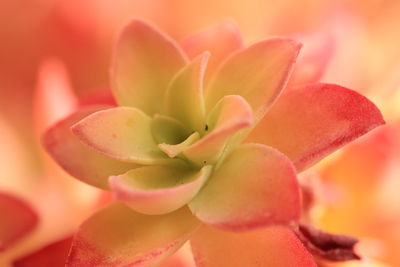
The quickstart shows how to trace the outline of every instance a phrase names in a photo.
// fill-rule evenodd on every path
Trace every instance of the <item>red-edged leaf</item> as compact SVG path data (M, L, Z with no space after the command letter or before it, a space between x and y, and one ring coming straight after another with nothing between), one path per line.
M255 121L259 121L279 94L285 85L301 46L293 40L280 38L275 38L262 41L242 50L238 51L230 56L219 69L215 75L205 93L206 107L208 111L225 95L240 95L249 103L252 108L254 113Z
M149 115L153 115L162 111L164 94L171 79L181 68L185 66L187 59L180 47L170 38L151 25L139 20L134 20L124 28L117 45L114 57L111 79L114 95L119 105L126 106L136 107L142 110Z
M191 245L197 267L253 267L317 267L312 257L304 247L293 232L289 228L281 226L274 226L242 233L235 233L222 231L208 226L202 226L191 239Z
M226 230L239 231L258 228L276 223L285 223L299 218L301 210L301 201L300 190L293 165L286 156L272 148L258 144L248 144L239 147L228 156L219 168L215 169L207 183L189 205L193 213L204 222Z
M81 109L55 125L46 132L43 137L43 144L55 161L67 172L71 175L80 180L94 186L106 189L108 188L108 177L111 175L118 175L136 167L136 165L112 159L93 150L81 142L71 131L71 126L87 116L97 111L108 108L108 106L88 106Z
M353 91L337 85L325 84L314 84L286 91L247 138L248 142L262 143L273 147L286 154L294 163L299 172L314 164L327 155L349 142L384 123L382 116L377 107L366 98Z
M67 263L66 267L92 267L105 266L109 267L118 266L145 267L156 266L173 253L185 242L198 227L199 223L191 214L187 208L183 208L174 212L164 215L145 215L137 213L128 207L119 203L115 203L100 211L83 223L74 238L70 254Z
M146 166L129 171L122 175L110 177L110 186L119 200L123 201L136 211L146 214L164 214L178 209L187 204L197 193L203 185L211 173L211 166L206 166L197 171L192 169L163 166Z

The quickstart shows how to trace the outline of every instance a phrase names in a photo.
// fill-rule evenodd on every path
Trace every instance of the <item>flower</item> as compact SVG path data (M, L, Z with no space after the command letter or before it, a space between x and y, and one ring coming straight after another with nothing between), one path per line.
M52 156L67 172L86 183L105 189L111 189L119 201L100 211L84 222L74 239L67 266L156 266L190 239L196 262L200 266L315 266L314 261L289 226L297 223L301 212L301 193L296 174L348 142L384 123L379 110L368 100L354 91L333 84L315 84L289 89L281 94L294 64L301 45L295 41L283 38L266 39L244 48L238 30L230 23L185 39L180 45L154 27L142 21L134 20L123 31L116 47L111 75L112 90L119 107L100 105L82 108L48 130L44 136L44 145Z

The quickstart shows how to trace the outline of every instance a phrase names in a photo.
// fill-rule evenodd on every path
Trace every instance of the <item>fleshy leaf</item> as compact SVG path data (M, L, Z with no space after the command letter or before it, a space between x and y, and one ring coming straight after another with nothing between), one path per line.
M105 189L108 189L108 176L120 174L136 167L136 165L131 163L127 163L110 158L93 150L82 143L71 131L70 127L77 122L95 112L109 108L109 106L88 106L81 109L55 125L46 132L43 137L43 144L49 153L58 164L67 172L71 175L80 180L91 185Z
M83 119L72 127L73 133L83 142L98 152L115 159L141 164L159 164L167 159L164 153L160 151L152 136L151 129L151 118L141 111L135 108L127 107L118 107L97 112Z
M246 141L261 143L271 146L286 154L294 163L299 172L314 164L327 155L349 142L384 123L381 113L367 98L353 91L337 85L325 84L314 84L286 91L251 133Z
M187 127L191 130L196 131L200 133L204 133L205 113L203 90L203 85L204 75L210 53L204 53L195 59L192 63L181 70L173 79L165 95L165 105L166 113L182 122Z
M24 237L33 230L36 226L38 222L38 218L36 214L29 205L28 205L23 201L11 195L4 193L0 193L0 252L6 249L10 246Z
M300 189L297 181L296 174L291 162L286 156L272 148L259 144L247 144L239 147L229 155L218 169L214 170L208 182L189 204L190 210L202 221L222 229L237 231L249 230L277 223L284 223L299 219L301 208L301 202Z
M48 245L24 257L17 260L13 262L13 267L40 267L38 266L45 267L60 267L64 266L71 246L72 240L72 236L61 240Z
M239 51L233 54L229 57L217 72L205 94L206 106L206 110L210 110L224 95L239 95L243 96L253 109L255 121L260 120L286 84L289 75L299 51L300 45L293 40L280 38L275 38L259 42L245 49Z
M129 171L122 175L110 177L110 186L114 192L117 199L123 201L138 212L146 214L162 214L174 211L180 208L189 202L198 192L209 176L211 171L211 166L205 166L199 171L188 169L164 166L148 166Z
M198 227L199 223L191 214L187 208L183 208L174 212L164 215L145 215L137 213L128 207L120 203L115 203L100 211L83 223L74 238L70 254L66 265L67 267L96 266L106 266L111 267L115 266L149 267L156 266L180 247Z
M161 112L163 105L164 94L172 77L186 64L187 60L183 52L177 44L170 38L152 26L142 21L135 20L125 27L121 35L116 48L112 70L111 79L114 95L119 105L126 106L136 107L142 110L149 115L153 115Z
M224 266L235 267L253 266L262 267L315 267L317 266L312 257L304 247L295 235L289 228L282 226L273 226L256 230L240 233L221 231L217 229L204 225L194 234L190 241L196 264L200 267L226 267Z
M188 147L200 139L200 134L197 132L192 133L187 139L180 143L175 145L172 145L163 143L158 145L161 150L165 153L171 158L173 158L180 154L182 152Z
M210 51L212 56L207 69L207 75L214 73L216 69L226 58L228 56L235 51L242 48L243 42L239 31L236 25L231 22L225 22L209 28L187 37L180 43L184 50L192 59L206 51Z
M240 96L236 95L230 95L222 98L217 104L208 116L207 123L204 127L207 134L201 139L186 149L183 154L191 160L200 163L206 162L207 163L213 163L218 159L230 137L235 133L244 128L251 126L253 122L253 116L251 108L247 102Z
M171 144L178 144L185 140L190 133L190 132L182 123L175 119L168 116L156 114L153 119L151 123L151 132L155 142L158 144L162 143Z

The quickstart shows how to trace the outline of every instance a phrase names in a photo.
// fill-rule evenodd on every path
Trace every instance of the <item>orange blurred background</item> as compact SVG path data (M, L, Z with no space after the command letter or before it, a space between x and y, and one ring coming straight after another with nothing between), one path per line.
M8 266L9 262L73 232L79 223L108 198L96 190L73 179L59 169L45 154L40 145L40 135L46 127L68 114L81 102L93 95L100 95L109 89L108 72L114 40L122 26L134 17L150 20L178 40L182 40L186 35L227 20L236 22L247 44L264 37L279 35L290 36L303 42L304 46L299 59L302 64L296 72L301 74L305 82L318 80L342 85L360 92L374 101L383 112L388 124L377 133L372 133L348 148L335 154L310 171L319 179L303 178L316 192L316 203L310 220L324 229L339 233L352 234L361 239L360 251L368 257L393 266L400 266L400 256L396 254L396 247L400 247L400 197L391 191L393 187L400 188L399 151L400 123L400 38L398 31L400 24L400 1L394 0L218 0L112 0L1 0L0 6L0 158L3 167L0 173L0 191L15 195L29 203L39 215L40 223L36 230L0 255L0 266Z

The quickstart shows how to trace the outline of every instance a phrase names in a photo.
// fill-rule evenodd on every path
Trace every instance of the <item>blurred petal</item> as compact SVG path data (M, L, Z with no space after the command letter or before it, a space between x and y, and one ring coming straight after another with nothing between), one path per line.
M38 82L35 94L35 100L34 105L35 105L36 119L35 124L38 128L38 132L41 133L56 122L70 114L76 109L77 103L77 99L72 89L65 66L59 61L54 59L43 61L40 66L38 76Z
M82 143L71 131L71 126L92 113L108 108L108 106L88 106L81 109L60 122L51 128L44 134L43 139L44 146L56 162L68 173L78 179L84 182L94 186L106 189L108 188L108 176L113 175L120 174L136 167L136 165L115 160L96 152Z
M207 123L204 127L206 132L210 132L201 139L186 149L183 153L191 160L199 163L200 162L212 163L218 159L227 142L232 135L241 129L248 127L253 123L253 114L249 105L241 96L235 95L230 95L222 98L210 113L207 119Z
M209 65L207 69L207 73L213 73L221 62L229 55L243 46L240 33L236 25L231 22L225 22L204 30L196 34L186 37L181 43L181 45L190 58L194 58L205 51L210 51L212 56L211 57Z
M11 195L4 193L0 193L0 252L6 249L14 243L18 241L32 231L36 226L38 222L38 218L36 214L31 207L21 200Z
M334 54L336 47L335 48L336 42L331 32L330 32L323 28L322 32L318 32L298 37L304 45L302 51L299 56L288 84L288 88L294 85L301 85L311 83L319 82L323 76Z
M191 239L191 246L197 266L206 267L226 267L224 266L235 267L254 266L261 267L317 267L312 257L290 229L282 226L273 226L269 227L242 233L235 233L222 231L204 225L197 231Z
M128 207L119 203L115 203L97 213L82 224L74 239L70 254L67 263L66 267L97 266L136 266L145 267L156 266L173 253L182 245L199 226L199 222L191 215L190 211L186 208L164 215L154 215L150 216L137 213Z
M247 141L267 144L286 154L294 163L299 172L314 164L327 155L349 142L384 123L382 116L376 106L367 99L354 91L336 85L324 84L313 84L285 92L264 118L251 133Z
M174 211L180 208L186 204L196 195L211 173L211 166L204 166L201 170L197 171L173 167L161 166L148 166L129 171L122 175L110 177L110 186L114 192L117 199L123 201L136 211L145 214L162 214Z
M295 231L298 237L303 243L306 248L315 256L321 259L340 262L352 260L360 260L360 258L355 252L355 246L358 242L358 240L352 237L344 235L333 234L325 232L310 225L300 224L297 230Z
M230 56L221 67L216 74L205 94L206 98L206 109L209 110L225 95L240 95L245 98L252 108L254 113L255 120L257 121L261 119L271 104L280 93L285 85L300 48L299 44L289 39L275 38L259 42Z
M208 182L199 193L189 204L191 210L202 221L222 229L237 231L248 230L265 226L275 223L285 223L299 218L301 207L300 189L296 177L295 171L290 161L286 156L272 148L258 144L247 144L236 149L228 156L219 168L214 171Z
M103 89L99 89L99 90L84 97L79 99L79 104L82 108L82 106L99 105L104 105L115 106L117 105L114 97L111 92L109 88L105 88Z
M166 155L160 151L151 134L151 118L141 111L135 108L127 107L117 107L115 108L99 111L87 117L75 124L72 128L73 133L83 142L98 152L115 159L141 164L156 164L166 160Z
M172 81L166 93L165 100L165 106L167 114L177 119L190 129L200 133L204 132L205 112L203 90L203 85L204 75L210 53L205 53L198 57L189 65L182 69Z
M68 238L55 242L47 246L24 257L17 260L13 263L13 267L64 267L67 259L68 253L69 253L72 241L72 237L68 237Z
M149 115L157 114L162 110L164 93L171 79L186 63L187 59L183 52L174 41L154 27L142 21L134 20L123 31L118 42L115 53L111 79L114 94L119 105L126 106L136 107L142 110Z

